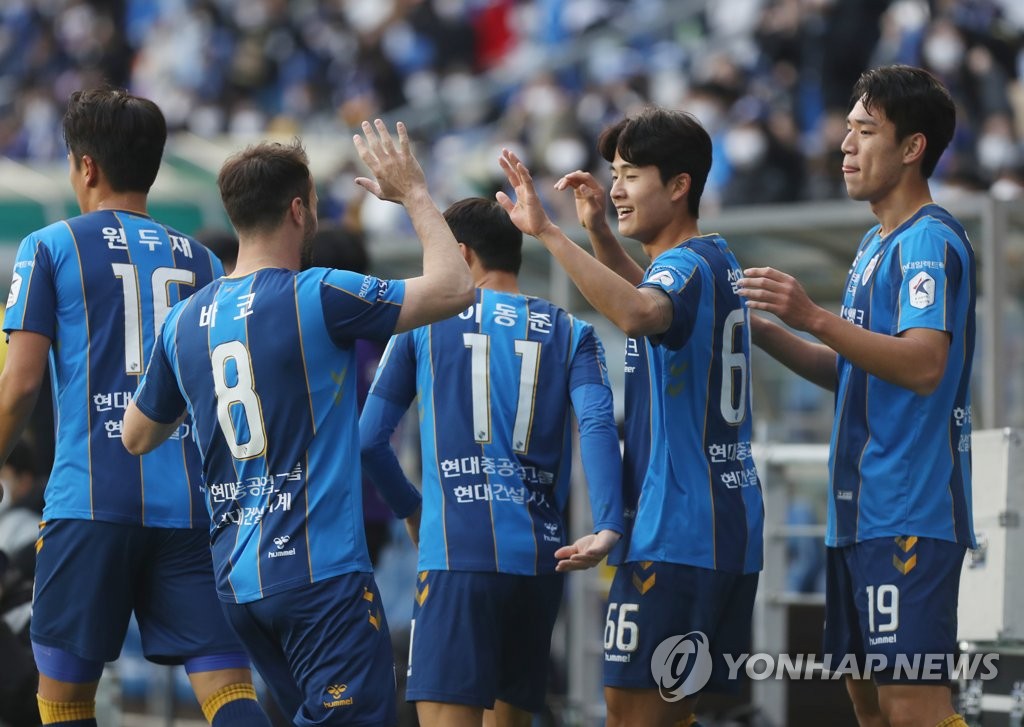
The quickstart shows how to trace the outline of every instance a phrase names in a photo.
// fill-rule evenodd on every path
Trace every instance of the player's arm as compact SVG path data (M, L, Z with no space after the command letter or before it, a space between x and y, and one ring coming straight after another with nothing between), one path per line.
M555 183L555 190L573 189L578 220L587 233L596 257L600 262L635 286L643 280L644 269L632 259L613 232L608 222L606 211L607 192L591 173L576 171L565 175Z
M594 524L593 532L557 550L554 555L558 560L556 570L560 572L583 569L597 565L617 543L625 529L622 470L618 433L614 415L612 391L608 382L603 347L589 325L583 334L570 368L570 399L578 423L580 442L580 453L586 477Z
M948 332L926 328L912 328L893 336L864 329L813 303L799 283L791 276L771 268L752 268L744 271L745 277L739 281L741 295L747 298L749 307L773 313L793 328L811 333L828 347L871 375L920 395L931 394L941 381L945 371L950 341Z
M408 407L371 392L365 401L359 424L360 430L361 462L364 474L371 478L382 497L397 517L405 521L406 528L414 545L419 545L419 529L422 506L422 498L419 492L406 476L391 445L391 436Z
M365 120L362 125L363 136L355 135L354 142L359 156L376 178L357 177L355 182L379 198L403 205L423 246L423 275L405 281L405 296L394 332L407 331L457 314L469 306L474 300L474 286L471 274L447 223L429 195L423 171L412 152L406 127L400 121L397 125L398 147L383 122L378 119L373 126Z
M634 338L660 334L668 330L672 322L673 311L671 301L663 291L649 288L636 288L634 284L597 260L574 243L549 218L536 193L529 171L513 153L505 149L499 161L516 195L515 203L503 192L497 192L496 199L509 214L512 221L523 232L538 238L553 255L591 305L627 335Z
M571 395L579 426L581 456L588 485L588 490L594 522L594 532L583 536L574 542L558 549L554 554L558 561L555 571L562 572L590 568L600 563L617 543L624 531L622 476L622 466L617 428L615 423L611 391L607 386L592 383L575 387Z
M122 422L122 443L131 454L138 456L152 451L176 431L184 419L187 412L184 399L179 389L166 353L162 334L157 339L146 371L133 398L125 412ZM179 309L174 309L164 325L173 325L174 317Z
M0 463L5 461L19 439L34 408L46 369L47 358L51 343L50 337L30 331L16 330L11 332L5 364L0 377ZM2 499L2 488L0 488L0 499Z
M836 352L823 344L806 340L784 328L759 316L751 315L750 320L752 342L788 368L804 378L830 391L834 391L836 387Z
M185 416L185 411L173 422L161 422L151 418L141 411L133 400L129 405L123 418L122 442L129 453L137 456L150 452L162 443L175 432L183 421Z
M386 502L398 518L406 519L418 511L422 501L421 495L405 475L391 444L391 437L406 411L407 407L371 392L367 397L359 420L361 459L364 473L371 478Z

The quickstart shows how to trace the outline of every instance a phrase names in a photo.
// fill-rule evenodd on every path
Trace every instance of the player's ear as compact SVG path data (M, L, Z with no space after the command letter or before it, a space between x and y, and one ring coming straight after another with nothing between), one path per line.
M289 214L296 225L302 227L305 219L305 215L309 213L305 200L300 197L295 197L291 202L289 209Z
M691 184L691 176L687 173L681 173L670 179L668 184L672 200L677 201L683 198L689 192Z
M903 147L903 160L905 164L912 164L921 160L927 145L927 139L923 133L918 132L910 135L904 140Z
M89 155L83 154L80 161L80 164L75 167L81 171L83 181L89 187L94 187L99 184L101 177L101 171L93 158Z
M475 255L472 249L464 243L458 242L459 249L462 256L468 266L471 266L474 259L475 259Z

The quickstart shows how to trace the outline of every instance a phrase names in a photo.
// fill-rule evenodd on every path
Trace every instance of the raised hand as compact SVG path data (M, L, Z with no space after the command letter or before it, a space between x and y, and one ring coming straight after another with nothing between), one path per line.
M508 149L503 149L498 162L505 173L509 184L514 191L516 198L515 203L503 190L496 193L496 200L509 214L511 220L523 233L538 237L554 225L546 213L536 192L530 172L518 157Z
M361 123L363 135L354 135L353 142L360 157L376 178L357 177L354 182L380 199L404 204L412 192L426 191L426 183L423 171L411 150L407 129L401 121L395 125L399 143L396 147L392 136L382 120L376 119L372 126L368 120Z
M599 564L621 538L619 534L610 530L602 530L597 533L583 536L574 543L562 547L555 551L554 555L558 560L556 567L556 572L563 572L588 569Z
M738 281L738 294L747 299L748 308L769 312L777 316L792 328L808 331L820 309L809 297L798 281L792 276L770 267L744 269L744 277Z
M561 191L571 188L574 190L574 197L578 219L580 223L586 230L591 231L609 227L606 213L607 193L593 175L587 172L578 170L569 173L560 178L554 185L555 189Z

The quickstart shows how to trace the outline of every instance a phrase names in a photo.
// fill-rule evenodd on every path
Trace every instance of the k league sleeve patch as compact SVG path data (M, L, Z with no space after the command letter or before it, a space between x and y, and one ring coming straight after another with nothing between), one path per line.
M935 302L935 294L936 282L934 278L926 272L922 271L912 277L909 282L909 304L915 308L922 309L932 306Z
M14 273L13 275L8 298L5 307L10 309L17 301L20 294L23 279L18 273Z

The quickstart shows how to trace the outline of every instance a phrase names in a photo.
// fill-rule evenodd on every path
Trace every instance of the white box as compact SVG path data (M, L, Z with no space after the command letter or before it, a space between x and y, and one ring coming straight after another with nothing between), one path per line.
M987 642L1024 641L1024 443L1021 430L1005 428L975 432L972 438L973 517L978 548L967 552L961 578L958 614L959 640L964 641Z

